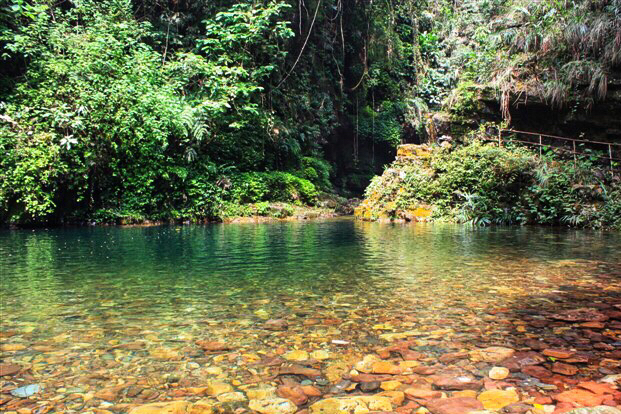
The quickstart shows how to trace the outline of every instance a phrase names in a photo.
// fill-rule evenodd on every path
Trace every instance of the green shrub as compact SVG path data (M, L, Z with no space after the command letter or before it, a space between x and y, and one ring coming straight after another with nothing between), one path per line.
M318 193L314 184L307 180L286 172L249 172L235 175L232 179L231 198L234 202L241 203L254 203L264 201L271 201L292 202L302 204L315 204Z
M379 177L374 178L366 191L367 202L371 207L371 216L376 218L382 215L391 217L422 204L433 205L433 218L462 222L474 225L501 224L540 224L620 228L621 221L621 192L614 176L607 170L597 168L590 159L585 158L574 164L573 160L560 160L550 156L541 157L528 149L499 147L476 140L470 144L459 147L452 151L436 149L427 162L396 162Z
M479 102L479 90L476 84L470 81L459 82L456 89L453 90L448 100L448 106L451 112L452 113L458 116L465 117L472 116L481 110L481 105Z
M303 157L301 161L302 169L296 174L314 184L317 188L325 190L331 189L332 185L330 181L330 177L332 173L332 166L326 161L322 159L314 157Z
M373 141L377 143L385 142L396 148L401 142L403 132L402 123L404 115L404 106L399 103L385 101L375 110L370 107L366 107L360 112L358 122L358 132L360 137L370 142Z

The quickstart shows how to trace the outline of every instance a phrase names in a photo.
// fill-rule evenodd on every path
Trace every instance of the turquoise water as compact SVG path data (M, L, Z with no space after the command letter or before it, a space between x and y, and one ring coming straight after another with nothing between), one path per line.
M464 300L494 287L508 288L523 283L537 287L536 279L557 276L554 270L565 261L564 267L577 269L578 273L567 272L565 283L575 278L616 277L621 270L621 234L544 228L494 228L478 230L449 225L390 225L339 219L323 221L171 227L110 227L0 231L0 268L2 272L2 306L10 315L2 321L6 329L25 322L50 324L64 329L79 325L79 320L106 313L112 307L117 314L132 318L141 313L179 318L206 317L210 318L252 316L253 306L242 306L264 299L272 301L268 307L275 317L287 311L283 301L294 300L311 311L315 303L333 304L337 312L339 302L361 300L374 303L374 298L416 288L421 303L444 291L448 293L457 285ZM417 301L416 296L403 299Z
M190 384L199 384L203 376L187 367L190 360L202 368L218 365L226 378L238 378L242 385L247 378L238 361L215 361L197 353L193 341L206 338L225 342L243 353L268 354L276 349L302 349L361 355L384 341L384 334L408 332L424 341L443 339L477 346L484 342L514 345L520 341L520 316L532 309L560 309L611 301L621 302L621 234L562 229L503 227L475 230L455 225L394 225L339 219L319 221L195 226L65 228L44 230L6 230L0 232L0 258L3 344L24 345L24 350L3 352L4 361L34 365L49 392L58 392L78 381L80 370L89 372L103 367L116 379L148 366L151 373L183 371ZM269 333L262 327L266 319L287 319L290 328L284 333ZM111 351L112 346L139 341L145 348ZM92 380L86 388L94 391L105 386L109 379ZM174 358L162 357L154 350L163 349L176 353ZM347 341L346 351L332 340Z

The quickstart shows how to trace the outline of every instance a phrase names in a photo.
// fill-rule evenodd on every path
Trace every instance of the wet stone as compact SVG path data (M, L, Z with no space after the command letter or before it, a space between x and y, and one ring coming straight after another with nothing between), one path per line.
M566 350L558 349L545 349L542 353L546 356L555 358L560 359L567 359L572 357L575 353L576 352Z
M300 375L308 377L317 377L321 376L321 371L316 369L304 367L303 366L292 364L294 365L286 365L279 368L279 374L287 374Z
M283 358L289 361L305 361L309 359L309 355L308 352L301 350L293 350L283 355Z
M541 366L537 366L533 365L534 366L527 366L522 369L522 373L535 378L542 380L549 379L554 375L549 370Z
M425 403L425 407L433 414L466 414L474 411L483 410L484 408L482 403L476 399L465 397L458 397L454 398L435 399Z
M392 404L390 398L381 396L356 396L352 397L330 398L319 401L311 405L309 409L311 414L348 414L363 413L373 411L392 411Z
M533 407L532 405L519 403L514 403L516 404L511 404L504 407L501 411L502 413L509 414L523 414L532 413Z
M583 389L571 389L573 390L566 391L554 396L555 400L559 402L563 402L580 406L595 406L599 405L604 401L604 397Z
M589 407L577 408L569 411L565 414L621 414L621 410L610 406L600 406L596 407Z
M482 386L482 382L477 380L473 377L464 373L459 374L446 374L440 375L433 377L433 384L438 388L444 390L479 390Z
M550 316L551 318L564 321L573 322L580 322L584 321L595 322L604 321L608 320L608 316L604 314L599 312L595 309L591 308L581 308L557 313Z
M216 397L219 402L245 402L247 399L243 392L227 392L225 393L220 394Z
M404 390L404 392L407 398L418 400L418 399L427 400L438 399L443 397L443 393L439 391L435 391L430 389L418 388L409 388Z
M477 398L483 405L485 409L496 411L501 409L511 404L515 403L519 401L519 397L515 390L489 390L481 393Z
M345 380L344 380L330 387L329 392L329 393L334 394L338 394L343 393L352 385L351 381Z
M513 349L504 347L489 347L478 351L475 351L473 355L474 359L479 359L486 362L495 363L499 363L505 360L514 356L515 352Z
M119 413L139 409L138 414L243 412L286 413L340 412L455 413L561 413L589 403L613 407L621 403L621 341L620 264L597 260L559 260L549 257L498 254L490 261L487 253L470 255L436 262L433 268L419 270L414 279L407 259L385 271L382 266L356 267L356 279L332 257L329 266L306 269L304 259L291 268L288 261L277 262L287 271L287 284L275 265L273 278L252 274L240 279L231 278L214 289L208 280L191 276L204 270L199 262L165 289L155 289L151 273L144 273L144 282L120 271L124 278L100 277L87 279L75 289L75 302L39 281L51 293L43 304L20 280L11 285L19 295L7 295L12 312L2 320L0 375L4 392L0 397L0 410L22 414L38 412L91 412L95 414ZM360 227L367 251L385 258L394 253L385 247L385 233ZM39 382L46 388L28 397L16 397L9 392ZM32 307L22 305L24 296L35 302ZM439 283L438 270L449 275ZM291 275L300 273L303 284Z
M318 397L322 395L322 393L320 389L312 385L301 385L300 388L304 394L308 397Z
M225 343L216 341L200 340L195 344L207 352L223 352L231 349L231 347Z
M229 384L228 383L222 382L213 381L208 384L205 391L207 395L213 396L217 396L224 393L228 393L233 391L233 387Z
M380 388L380 381L371 381L369 382L363 382L359 384L360 389L364 392L371 392L376 390Z
M558 362L557 362L552 365L552 372L564 375L571 376L576 375L578 371L578 368L572 365L564 363Z
M374 374L389 374L394 375L399 374L403 372L402 368L396 365L391 362L385 361L376 361L371 366L371 372Z
M249 408L261 414L294 414L297 410L297 406L292 402L287 399L281 398L268 398L262 399L251 400L249 404Z
M289 325L288 322L284 319L270 319L264 323L263 328L272 331L283 331L287 330Z
M283 386L278 387L277 392L277 396L288 399L298 406L307 403L308 397L302 388L298 386L294 386L292 387L283 385Z
M0 377L5 376L11 376L19 372L21 368L21 366L16 364L0 364Z
M277 388L273 386L262 384L261 386L246 389L245 391L248 398L252 400L256 399L258 400L265 399L276 396L276 392Z
M508 368L503 367L494 367L489 370L488 376L492 379L496 380L500 380L504 379L508 377L510 373Z

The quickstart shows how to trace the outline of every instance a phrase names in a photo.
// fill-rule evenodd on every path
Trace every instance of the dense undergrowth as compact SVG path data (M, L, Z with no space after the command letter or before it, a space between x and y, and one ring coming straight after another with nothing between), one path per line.
M0 222L30 224L91 220L188 219L215 219L254 198L242 194L244 188L253 193L258 182L271 188L260 190L269 201L314 202L314 192L358 191L364 188L371 176L381 168L381 159L390 159L405 130L403 122L409 104L404 91L409 90L416 73L415 57L416 29L412 24L418 6L414 0L395 6L364 1L319 0L306 2L269 0L258 1L234 0L165 3L152 0L9 0L0 4L0 153ZM280 195L282 186L295 187L287 198Z
M397 145L405 141L424 141L433 136L428 124L432 111L445 111L459 121L481 119L480 90L496 90L501 114L485 114L510 120L511 101L516 96L538 96L548 107L587 111L598 101L608 99L621 65L621 5L618 0L571 0L540 2L521 0L405 0L400 2L360 0L238 0L162 2L158 0L8 0L0 4L0 223L36 224L90 221L199 220L254 214L287 214L264 207L264 202L314 205L322 193L357 195L394 155ZM540 219L509 213L512 222L566 222L578 224L598 221L565 205L561 214ZM561 162L563 174L576 185L584 181L578 167L573 172ZM477 210L494 210L491 200L477 199ZM439 193L438 205L449 211L448 196Z
M432 212L431 219L438 221L452 221L470 224L474 226L520 224L561 225L621 229L621 177L618 172L614 174L591 159L581 159L575 162L558 154L545 154L541 156L525 148L509 147L499 147L494 144L486 144L476 139L470 143L454 149L436 148L430 153L429 158L401 159L390 166L382 176L374 178L366 193L366 206L370 211L369 219L383 218L390 219L408 217L408 212L420 207L430 208Z
M261 5L243 2L215 10L202 22L200 35L193 38L192 48L170 47L151 23L137 20L131 2L111 0L99 2L87 0L70 3L14 2L11 8L2 9L6 20L2 33L4 56L23 69L15 84L3 84L4 97L0 98L0 221L22 223L98 221L181 220L218 219L247 204L270 201L313 205L319 191L331 190L331 166L322 158L314 141L302 149L297 142L279 138L276 115L262 103L266 82L286 56L283 43L294 34L287 22L279 18L289 7L285 2L271 1Z

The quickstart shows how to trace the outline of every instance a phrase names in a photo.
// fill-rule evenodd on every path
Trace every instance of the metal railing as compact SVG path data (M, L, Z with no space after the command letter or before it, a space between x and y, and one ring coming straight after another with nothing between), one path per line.
M542 155L544 147L556 148L561 149L568 150L567 146L560 145L552 145L551 142L558 141L569 142L571 148L570 153L574 158L574 163L577 159L577 155L581 155L609 161L609 165L611 169L621 167L615 167L615 162L621 162L621 143L614 143L570 138L538 133L508 129L499 129L497 138L483 138L483 140L497 142L500 147L505 143L519 143L539 147L540 156ZM599 148L605 148L603 152L607 152L607 155L585 152L579 152L577 149L577 144L593 149ZM521 137L535 137L535 141L522 139L516 139ZM511 134L507 139L506 134Z

